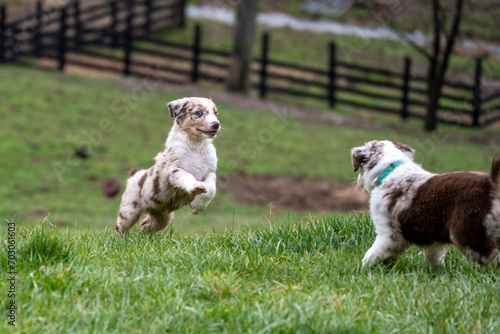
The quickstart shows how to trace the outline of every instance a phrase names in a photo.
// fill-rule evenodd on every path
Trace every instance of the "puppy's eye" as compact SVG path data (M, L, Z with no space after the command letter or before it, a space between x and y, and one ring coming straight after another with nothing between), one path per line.
M196 114L198 116L202 116L203 114L203 112L201 111L197 111Z
M217 117L218 115L218 111L214 111L214 113Z

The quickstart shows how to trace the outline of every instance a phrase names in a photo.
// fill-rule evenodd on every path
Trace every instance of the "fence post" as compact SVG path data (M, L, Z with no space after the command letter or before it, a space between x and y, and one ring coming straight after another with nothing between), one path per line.
M261 62L260 76L259 91L259 95L261 99L265 99L267 87L266 88L267 74L268 57L269 45L269 33L265 32L262 37Z
M5 50L4 46L5 38L6 16L6 9L5 5L1 5L0 8L0 63L4 62L5 60Z
M11 24L10 30L11 30L8 37L7 37L9 42L12 54L11 55L11 59L9 59L13 62L17 62L18 51L18 47L17 32L18 28L17 23L12 25ZM6 22L8 21L5 21L5 25L4 29L7 29L7 25Z
M408 111L409 103L409 88L411 72L411 60L409 57L405 57L404 60L403 82L402 91L402 99L401 116L403 120L407 119L409 115Z
M193 46L192 50L193 54L192 65L191 80L194 84L199 78L199 61L200 55L201 33L201 28L199 24L198 23L195 27Z
M66 31L67 27L66 23L67 17L67 13L66 8L62 7L60 11L60 21L59 42L58 54L59 66L59 70L64 70L65 61L66 45Z
M42 25L43 5L42 0L38 0L36 4L36 34L34 40L34 48L35 48L34 52L35 56L40 57L41 57L42 53Z
M481 88L482 66L482 58L478 57L475 64L475 70L474 94L473 105L474 109L472 114L473 120L473 126L479 126L479 121L481 114L481 102L482 104L481 95Z
M110 27L112 39L112 47L115 48L118 46L118 37L116 29L117 23L117 4L116 0L112 0L110 3L110 7L111 23Z
M75 0L74 5L74 21L75 19L74 27L75 31L74 40L74 46L77 51L80 48L81 44L81 31L80 10L79 0Z
M336 46L334 42L330 42L329 45L329 71L328 73L329 77L328 94L329 106L333 108L336 104L336 87L335 83L336 79Z
M124 48L124 74L129 76L130 72L131 56L132 46L133 12L133 2L129 0L127 3L127 8L128 10L126 22Z
M145 23L144 21L144 35L148 38L151 33L151 18L153 10L153 1L151 0L146 0Z

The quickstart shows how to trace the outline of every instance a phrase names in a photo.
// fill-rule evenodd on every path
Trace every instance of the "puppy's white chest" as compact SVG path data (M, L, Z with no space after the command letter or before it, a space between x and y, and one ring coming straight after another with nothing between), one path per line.
M190 152L185 154L182 159L180 164L181 168L193 175L197 181L202 181L203 179L209 171L210 164L210 160L208 156L202 152Z

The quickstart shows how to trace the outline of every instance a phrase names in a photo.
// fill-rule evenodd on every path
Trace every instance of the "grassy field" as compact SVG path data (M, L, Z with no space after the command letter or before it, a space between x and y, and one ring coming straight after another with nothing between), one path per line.
M193 217L188 210L178 210L172 229L150 237L134 231L120 240L112 232L120 197L106 198L101 191L101 183L108 178L116 178L124 186L127 169L138 166L147 169L162 146L172 122L164 106L167 102L185 95L185 88L157 86L144 78L126 79L93 78L5 65L0 65L0 181L1 254L0 307L4 310L0 333L159 333L241 333L498 333L500 329L498 268L482 267L468 261L452 247L443 268L434 269L425 263L417 248L410 248L400 260L366 269L360 267L362 257L375 238L367 213L352 214L291 212L237 202L231 193L220 190L206 212ZM355 180L349 157L349 149L371 139L401 140L417 149L416 160L433 173L455 170L488 170L498 144L481 145L496 129L473 130L442 126L439 133L427 134L420 131L421 123L413 120L402 124L399 119L369 115L383 126L373 129L333 126L216 101L219 107L223 130L215 141L219 159L219 177L236 174L325 177L344 182ZM15 225L16 265L9 269L7 227L11 220ZM13 299L17 307L17 328L9 327L5 310ZM9 297L7 291L13 288L7 279L11 270L16 270L15 297ZM74 155L75 148L87 147L89 158L82 161ZM298 49L286 59L299 61L307 55ZM277 31L278 51L290 49ZM371 44L368 48L391 49L389 44ZM335 110L349 116L354 110L343 107ZM319 52L312 56L312 62L324 62ZM297 40L308 40L307 35L297 35Z
M4 121L0 123L0 156L4 157L0 164L0 217L10 219L16 216L19 224L35 224L48 215L52 223L58 226L101 229L114 226L120 196L110 199L101 194L101 183L108 178L116 178L124 186L128 169L136 166L146 168L152 165L154 156L161 148L172 123L165 106L167 102L184 96L183 88L147 90L144 79L100 79L1 65L0 76L6 80L0 80L0 116ZM240 172L257 175L274 175L312 177L324 177L347 182L355 180L350 161L350 149L372 139L386 139L402 141L417 149L417 161L433 172L456 170L488 170L496 148L473 143L475 137L493 135L495 129L469 130L445 127L437 134L427 135L416 129L420 124L410 122L405 125L395 118L382 129L374 130L309 123L286 115L252 110L215 101L219 106L223 130L215 141L219 159L219 177L227 177ZM231 193L220 191L203 215L193 216L186 210L180 210L176 215L174 227L191 231L197 229L221 229L265 222L270 216L270 207L252 206L235 202ZM88 147L89 158L83 161L74 155L74 150L80 146ZM287 211L272 211L279 218L286 216Z
M150 236L133 233L119 240L112 232L96 232L67 229L53 229L47 222L35 228L16 226L17 276L14 298L2 298L0 305L4 311L12 299L17 306L16 333L339 333L498 333L500 329L500 288L497 268L480 266L468 261L454 248L449 249L444 267L435 269L426 263L417 248L411 248L396 262L381 264L369 269L360 267L361 258L375 237L369 217L363 214L352 214L278 221L251 229L238 229L221 233L182 235L171 233ZM6 239L2 239L1 265L3 273L7 272ZM0 327L2 333L14 332L3 315ZM4 273L0 282L2 294L11 288ZM1 231L4 236L7 224L3 222Z

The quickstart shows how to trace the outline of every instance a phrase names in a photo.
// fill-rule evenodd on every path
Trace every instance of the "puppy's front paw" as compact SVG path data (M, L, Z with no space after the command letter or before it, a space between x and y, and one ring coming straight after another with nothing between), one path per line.
M202 182L197 182L194 187L190 191L192 195L196 195L195 196L203 193L207 193L207 190L204 183Z
M208 204L200 197L196 197L190 204L190 206L192 214L196 215L200 213L205 210Z
M204 211L205 207L191 207L191 211L193 215L198 215L200 213Z
M378 258L377 257L374 253L369 250L365 255L362 261L362 266L365 267L370 267L372 266L378 262Z

